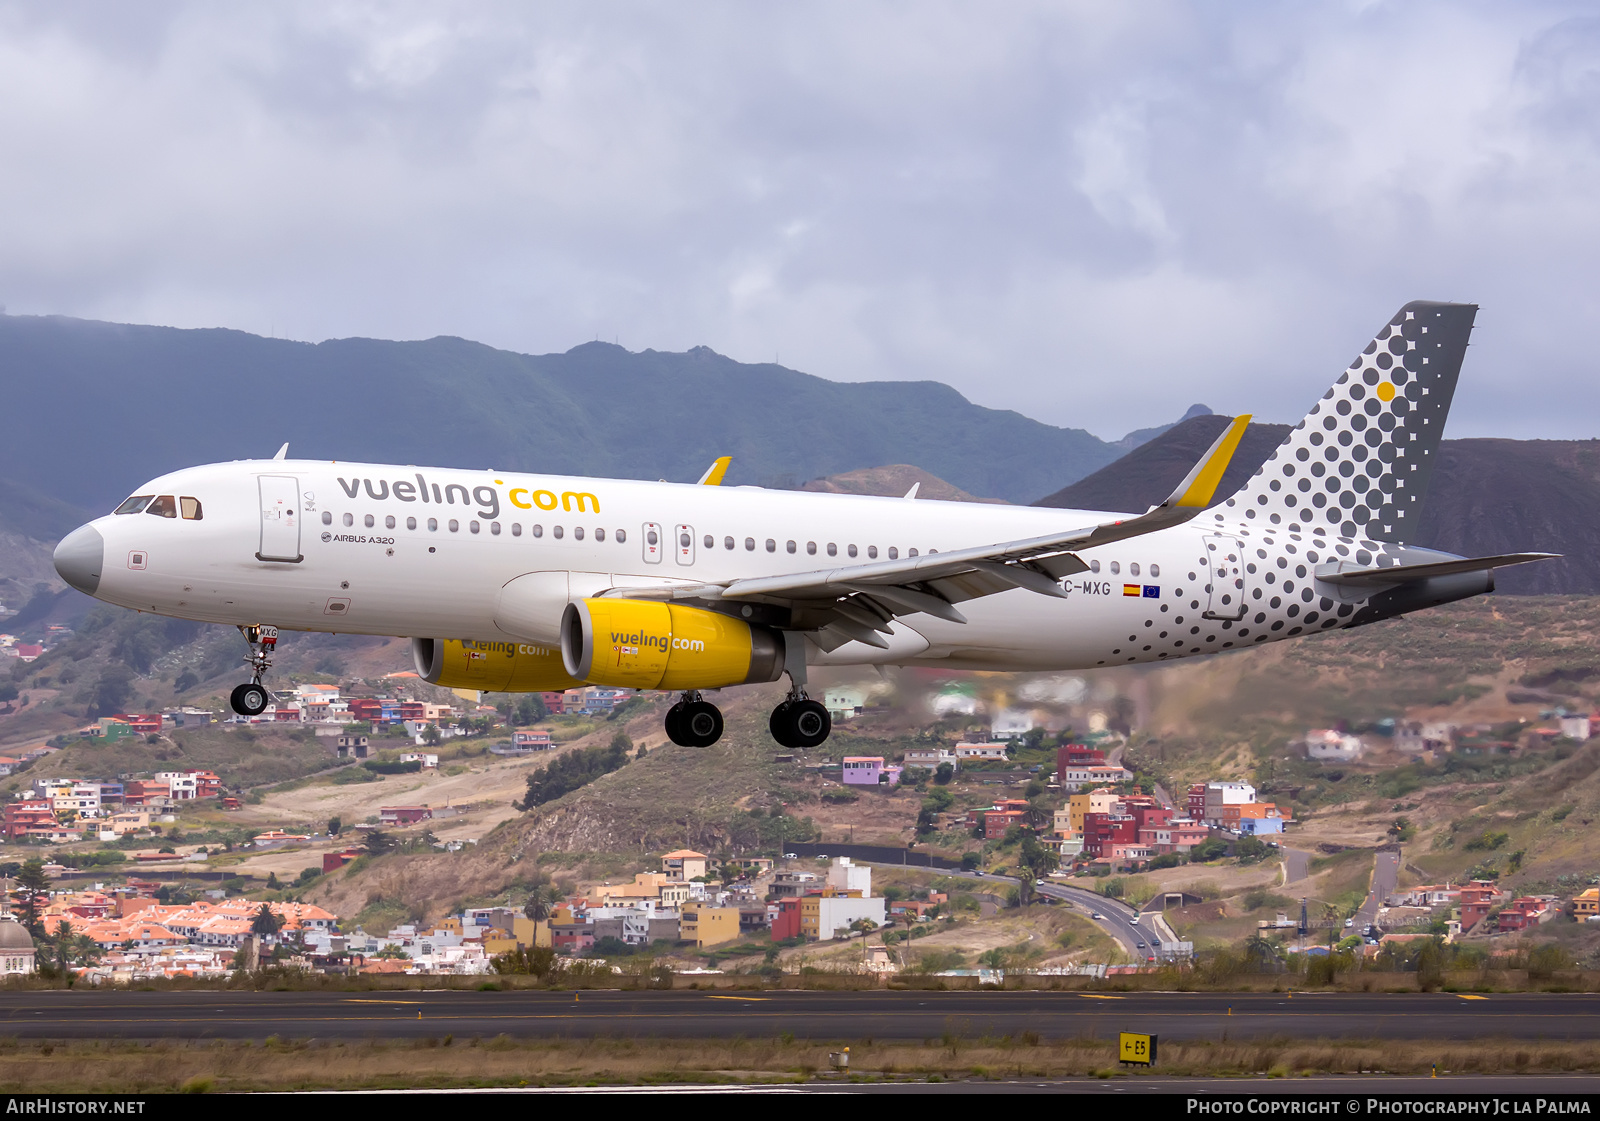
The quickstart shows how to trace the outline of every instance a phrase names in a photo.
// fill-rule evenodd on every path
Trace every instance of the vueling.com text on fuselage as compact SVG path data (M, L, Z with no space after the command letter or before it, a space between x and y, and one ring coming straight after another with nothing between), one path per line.
M495 486L477 485L470 488L458 482L444 483L430 482L419 472L410 479L394 480L337 477L337 482L348 498L357 499L364 489L370 500L383 501L392 497L399 502L450 505L477 506L479 516L490 519L499 517L501 510L500 492L495 488L506 485L502 480L495 480ZM601 513L600 499L592 492L563 491L558 494L552 490L512 487L505 496L511 505L520 509L588 513Z

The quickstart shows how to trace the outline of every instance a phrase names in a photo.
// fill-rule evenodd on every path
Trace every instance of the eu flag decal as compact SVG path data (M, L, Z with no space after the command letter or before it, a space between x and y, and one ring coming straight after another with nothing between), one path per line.
M1143 585L1142 590L1142 598L1160 599L1160 587L1153 585Z

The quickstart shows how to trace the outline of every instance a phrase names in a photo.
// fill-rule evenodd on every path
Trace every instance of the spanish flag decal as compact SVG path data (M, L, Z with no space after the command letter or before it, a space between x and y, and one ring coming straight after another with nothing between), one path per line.
M1129 584L1123 584L1123 596L1128 597L1160 599L1160 586L1154 585Z
M1130 584L1123 584L1123 595L1126 597L1142 597L1142 586L1139 584Z

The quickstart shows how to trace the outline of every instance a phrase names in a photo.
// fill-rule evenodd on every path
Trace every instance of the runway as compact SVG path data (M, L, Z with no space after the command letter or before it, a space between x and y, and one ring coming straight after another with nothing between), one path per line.
M1566 1041L1600 1039L1600 996L1592 994L1245 994L873 991L869 992L536 991L290 992L134 992L101 990L0 994L0 1038L35 1039L179 1038L188 1039L398 1039L453 1036L688 1038L771 1037L786 1033L805 1040L939 1040L946 1032L965 1038L1017 1036L1030 1030L1045 1039L1111 1036L1120 1031L1154 1032L1167 1041L1309 1038Z

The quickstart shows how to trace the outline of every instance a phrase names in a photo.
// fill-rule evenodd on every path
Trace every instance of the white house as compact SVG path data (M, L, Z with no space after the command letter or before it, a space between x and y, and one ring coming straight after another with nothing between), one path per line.
M1000 711L993 719L991 725L991 736L995 739L1016 739L1025 735L1037 726L1031 711L1022 709L1008 708Z
M824 692L824 704L834 720L848 720L860 715L866 704L867 696L864 690L850 686L827 688Z
M871 896L871 868L867 866L854 865L849 857L835 857L827 870L827 885L836 890L859 890L863 896Z
M992 760L1004 761L1007 757L1006 750L1008 745L1004 743L958 743L954 749L958 759L975 761Z
M1341 733L1332 729L1319 729L1306 732L1302 742L1309 759L1342 762L1355 762L1364 752L1365 746L1359 737Z

